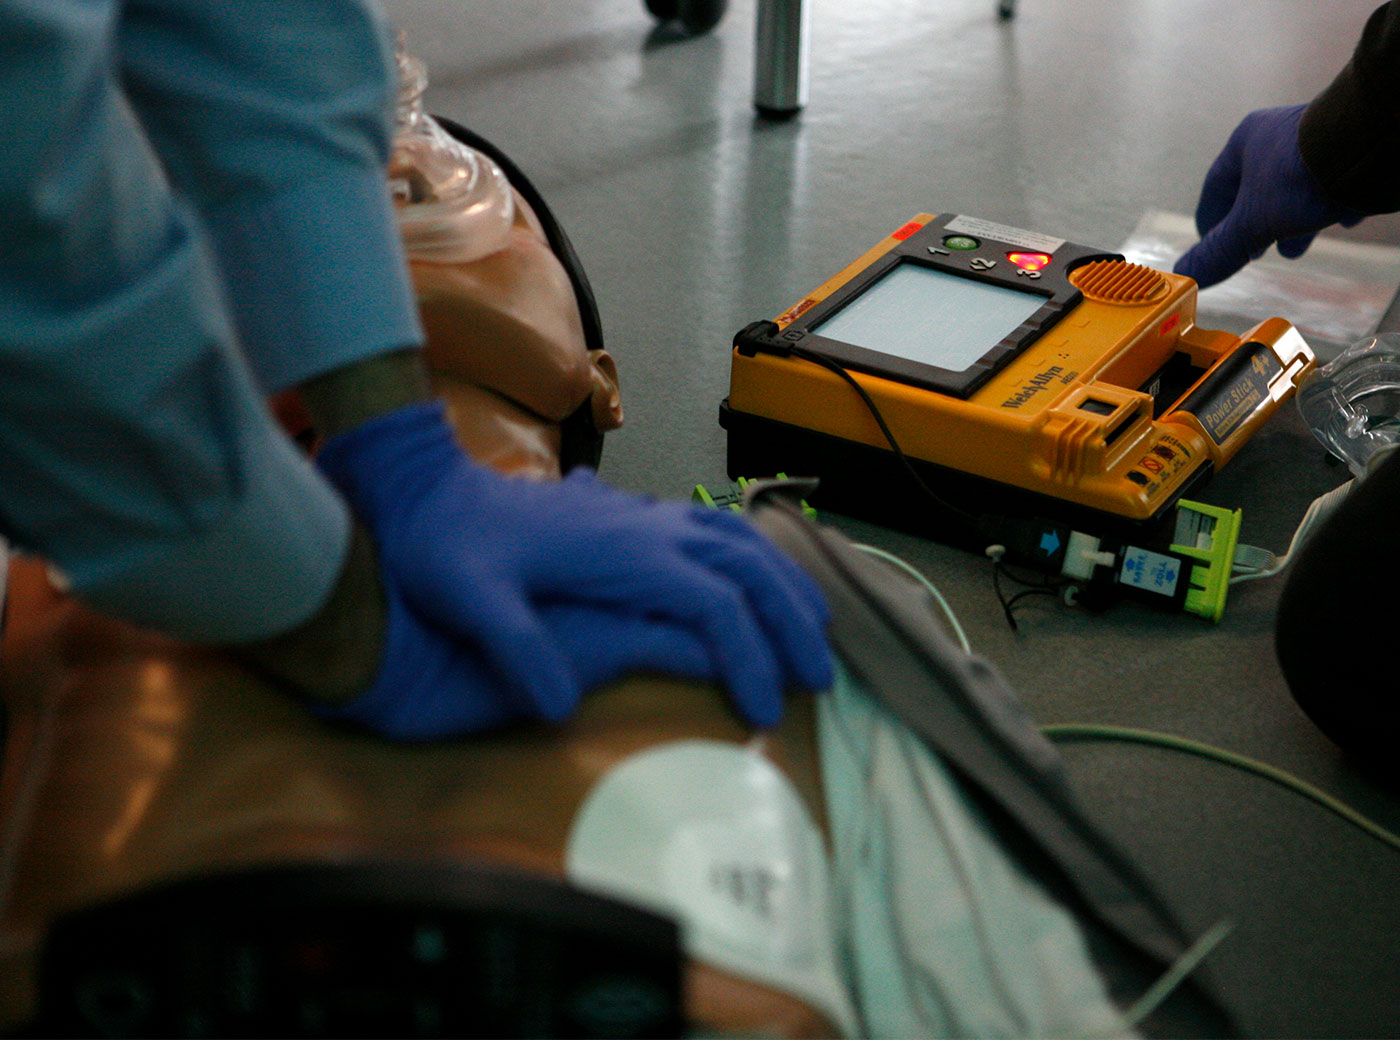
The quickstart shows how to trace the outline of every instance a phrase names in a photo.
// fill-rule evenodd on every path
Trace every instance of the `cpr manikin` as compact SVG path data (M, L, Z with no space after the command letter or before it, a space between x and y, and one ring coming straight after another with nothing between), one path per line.
M11 567L2 689L10 720L0 792L0 960L0 1026L16 1028L34 1012L35 950L56 914L163 880L258 864L339 861L365 854L481 862L574 882L679 918L687 947L686 1016L694 1032L742 1035L1107 1035L1128 1030L1110 999L1074 915L1001 847L997 832L939 756L863 691L846 666L827 695L790 697L779 727L751 731L714 686L639 674L592 693L562 727L522 726L455 742L398 744L319 722L299 704L220 653L179 644L98 616L52 588L41 561L26 559ZM585 344L573 295L528 206L515 193L504 244L471 262L412 261L430 333L429 359L464 448L495 467L547 481L559 476L563 420L584 408L600 431L621 422L612 360Z
M639 679L593 697L566 730L522 729L474 740L408 747L332 728L219 653L181 645L96 615L56 590L42 561L22 558L12 568L7 609L4 697L9 717L0 805L5 862L14 864L0 891L5 1026L19 1026L34 1012L35 947L54 914L163 879L252 864L334 859L357 853L463 857L563 878L571 817L596 782L633 751L676 736L749 758L747 732L712 689L671 680ZM549 481L560 476L564 421L582 410L600 432L623 421L615 367L607 352L587 347L572 288L528 203L514 190L494 247L480 256L421 255L407 234L412 269L431 339L427 353L436 388L447 402L462 444L474 457L511 474ZM696 962L688 978L692 1018L721 1029L827 1034L831 1027L799 998ZM810 746L811 707L796 704L783 731L770 737L770 757L791 762L808 791L805 804L781 771L765 766L810 842L817 798ZM281 398L276 410L307 445L315 438L294 398Z

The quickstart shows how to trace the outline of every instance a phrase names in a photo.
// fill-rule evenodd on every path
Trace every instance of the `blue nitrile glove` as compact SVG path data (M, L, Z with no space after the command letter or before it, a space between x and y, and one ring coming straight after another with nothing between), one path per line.
M318 454L318 464L347 498L375 541L391 610L385 670L363 700L381 718L394 700L440 714L442 723L423 719L420 735L445 735L486 728L511 718L563 719L574 709L584 688L634 669L653 669L716 679L726 685L740 714L757 725L771 725L780 717L784 687L824 688L831 676L824 601L813 581L735 514L642 499L610 489L580 469L556 484L507 478L471 461L457 446L440 402L402 408L331 439ZM460 648L469 663L449 663L432 641ZM456 684L465 703L452 705L440 689ZM394 726L400 732L413 727L401 718Z
M1291 259L1303 255L1318 231L1338 222L1349 227L1367 215L1327 201L1303 161L1299 144L1299 125L1306 105L1252 111L1241 121L1206 175L1196 213L1196 226L1203 239L1178 260L1173 271L1194 278L1202 288L1224 280L1277 243L1280 254Z
M397 587L388 588L388 622L383 662L372 688L351 702L335 705L312 703L311 710L321 718L355 723L385 737L407 741L429 740L480 732L522 720L562 721L577 707L578 694L541 705L511 689L484 654L466 640L416 616ZM580 690L597 688L636 671L662 672L683 678L716 681L718 677L706 646L689 630L666 622L617 614L586 606L547 606L538 613L544 631L572 670Z

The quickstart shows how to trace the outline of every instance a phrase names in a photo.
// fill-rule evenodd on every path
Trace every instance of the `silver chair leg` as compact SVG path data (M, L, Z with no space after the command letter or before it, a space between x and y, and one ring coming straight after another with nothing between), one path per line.
M809 0L759 0L757 11L754 105L765 116L783 118L793 115L807 105L809 84Z

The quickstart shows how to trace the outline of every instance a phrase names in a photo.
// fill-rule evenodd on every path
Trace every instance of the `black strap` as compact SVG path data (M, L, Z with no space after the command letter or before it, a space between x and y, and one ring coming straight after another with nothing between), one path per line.
M990 817L1004 844L1079 916L1111 994L1126 1009L1185 953L1189 944L1176 919L1132 863L1095 828L1076 805L1060 769L1058 753L1037 730L1007 683L989 662L961 651L949 638L930 598L913 584L854 547L836 531L809 523L782 495L760 489L751 500L755 523L817 580L829 598L832 613L831 636L843 662L869 693L906 724L946 763ZM1224 1008L1199 980L1192 977L1140 1027L1174 1036L1228 1036L1235 1032Z
M25 1036L328 1036L652 1037L682 1035L681 944L676 923L636 907L552 880L466 862L393 861L309 864L253 868L160 884L67 915L53 926L44 945L40 979L40 1019Z
M451 135L495 161L512 185L530 205L539 218L549 245L565 269L575 293L582 320L587 349L603 349L604 341L601 319L591 285L575 249L559 221L536 187L510 157L494 144L475 132L448 118L435 116L435 120Z
M437 123L451 135L496 162L511 184L529 204L539 219L549 245L566 272L572 286L581 320L586 348L591 351L605 349L601 318L589 279L571 241L551 209L533 183L501 149L477 133L445 117L433 116ZM591 401L586 401L562 423L561 468L565 473L580 465L596 470L600 462L604 438L593 422Z

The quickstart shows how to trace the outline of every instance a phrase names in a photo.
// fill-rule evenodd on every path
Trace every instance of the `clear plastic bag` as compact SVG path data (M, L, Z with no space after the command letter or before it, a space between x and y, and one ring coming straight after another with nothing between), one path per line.
M1227 280L1199 292L1198 321L1204 326L1242 333L1269 316L1283 317L1297 327L1322 362L1334 357L1361 338L1373 333L1400 285L1400 247L1350 241L1322 233L1303 256L1295 260L1283 259L1274 248ZM1191 216L1148 210L1121 249L1128 260L1166 271L1199 239Z

